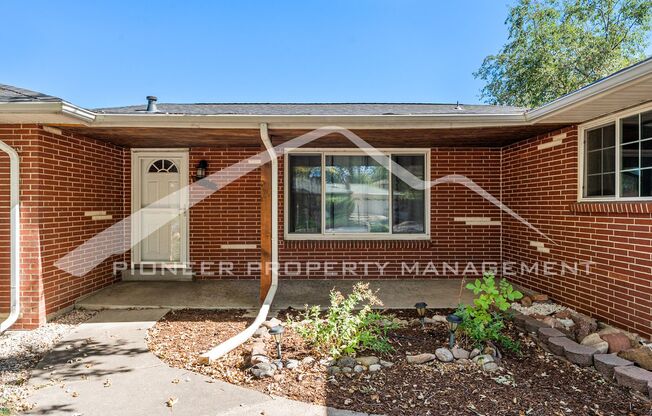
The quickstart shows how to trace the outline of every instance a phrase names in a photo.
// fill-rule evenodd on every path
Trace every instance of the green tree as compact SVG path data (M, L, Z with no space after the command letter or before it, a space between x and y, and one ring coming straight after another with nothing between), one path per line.
M505 23L508 27L508 41L497 55L487 56L474 76L486 81L480 96L484 101L493 104L535 107L555 99L643 59L652 22L652 0L520 0L512 7Z

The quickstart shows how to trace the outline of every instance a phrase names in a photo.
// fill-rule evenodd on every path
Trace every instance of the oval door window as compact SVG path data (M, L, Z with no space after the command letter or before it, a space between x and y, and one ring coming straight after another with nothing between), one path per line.
M148 169L148 173L178 173L178 169L176 165L173 161L165 159L161 159L152 163Z

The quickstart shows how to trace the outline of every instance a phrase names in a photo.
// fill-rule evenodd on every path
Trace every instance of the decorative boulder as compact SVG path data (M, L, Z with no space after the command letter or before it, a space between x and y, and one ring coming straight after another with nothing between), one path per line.
M355 358L350 357L346 356L338 359L336 364L340 367L348 367L352 368L356 366L358 363Z
M440 348L436 349L435 354L438 359L443 362L450 362L454 360L454 357L451 351L446 348Z
M632 347L631 342L629 337L622 333L614 333L610 334L605 334L601 336L601 339L608 343L608 353L618 353L622 351L630 349Z
M574 330L574 334L576 341L580 342L587 336L597 331L597 321L591 317L578 313L574 313L571 318L575 324Z
M622 358L634 362L644 369L648 370L652 370L652 350L648 347L642 346L644 347L634 348L619 352L617 355Z
M466 350L462 348L456 347L451 350L451 351L455 359L468 359L470 355L469 351Z
M532 299L528 296L524 296L521 300L521 304L526 307L530 307L532 304Z
M423 364L434 360L438 357L434 354L426 353L422 353L424 354L413 355L415 356L409 356L411 355L406 356L406 361L411 364Z
M532 301L535 302L547 302L549 299L548 295L544 294L534 294L530 296Z
M606 354L609 349L609 344L601 338L599 334L594 333L587 336L582 340L581 345L588 346L592 347L596 349L598 354Z
M379 358L374 356L366 356L364 357L360 357L356 359L357 363L366 367L370 367L371 366L379 363Z
M259 363L254 365L250 370L253 375L257 378L269 377L273 376L276 370L276 366L272 364L268 363Z

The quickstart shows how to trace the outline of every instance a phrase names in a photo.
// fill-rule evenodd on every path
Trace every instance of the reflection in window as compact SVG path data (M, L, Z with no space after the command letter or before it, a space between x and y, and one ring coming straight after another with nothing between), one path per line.
M615 124L610 125L598 128L588 131L586 137L586 188L585 193L587 197L596 196L615 196Z
M290 194L289 195L289 230L293 233L321 233L321 154L316 155L294 155L290 156L289 161Z
M425 233L425 190L421 189L415 189L406 183L397 176L397 172L394 172L392 191L393 233ZM425 161L422 155L394 155L392 158L396 165L400 166L417 178L423 180L425 179Z
M620 169L621 193L621 197L645 197L652 196L652 111L623 118L620 123L621 143L621 165Z
M370 156L326 156L325 166L326 178L326 200L325 209L326 224L325 232L330 233L387 233L389 229L389 207L388 168L381 165Z
M149 173L178 173L178 169L176 165L173 161L162 159L156 161L151 164L148 170Z

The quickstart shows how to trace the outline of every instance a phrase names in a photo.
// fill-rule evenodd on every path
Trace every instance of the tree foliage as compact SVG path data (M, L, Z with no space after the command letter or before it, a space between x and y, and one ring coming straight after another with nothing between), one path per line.
M582 87L644 58L652 22L652 0L520 0L511 10L505 23L508 27L508 41L497 55L487 56L474 76L486 82L480 97L486 102L494 104L536 107Z

